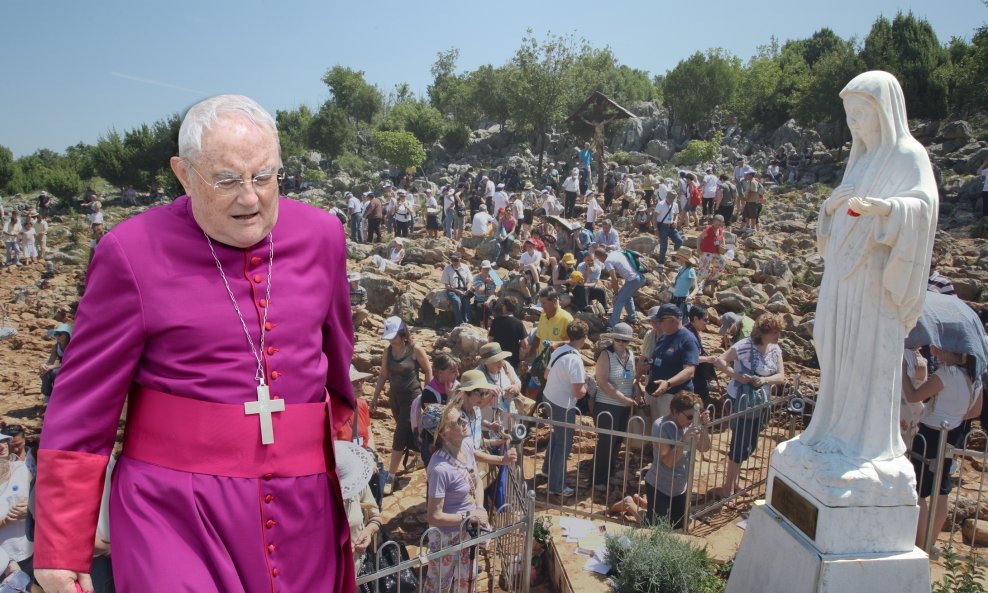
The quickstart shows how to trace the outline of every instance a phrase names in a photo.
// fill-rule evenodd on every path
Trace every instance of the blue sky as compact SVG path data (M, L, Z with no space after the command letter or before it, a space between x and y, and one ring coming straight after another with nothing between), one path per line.
M20 157L43 147L60 151L80 141L91 143L110 128L123 130L179 112L206 95L234 92L250 95L272 111L304 104L316 107L329 95L320 79L326 70L337 63L365 71L367 78L387 92L398 82L408 82L415 93L425 94L436 53L453 47L460 48L460 69L472 69L485 63L502 64L511 56L530 26L537 35L572 33L599 47L609 45L624 64L661 74L695 51L721 46L745 60L774 35L781 40L806 37L825 25L841 36L863 38L878 15L910 10L930 21L943 43L955 36L969 40L975 28L988 21L988 9L981 0L916 1L868 0L751 0L747 2L585 1L558 2L509 0L494 2L421 0L410 2L367 0L361 2L240 0L236 2L111 0L1 0L0 77L0 142Z

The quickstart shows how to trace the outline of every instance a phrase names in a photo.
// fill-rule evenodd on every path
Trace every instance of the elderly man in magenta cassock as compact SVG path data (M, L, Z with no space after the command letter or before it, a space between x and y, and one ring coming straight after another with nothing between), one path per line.
M88 273L86 292L78 308L75 329L45 421L38 459L36 556L37 577L49 593L92 589L88 575L104 476L124 401L128 402L124 448L113 475L109 511L116 587L121 591L269 592L353 592L354 568L331 439L355 406L347 373L353 348L343 229L334 215L278 196L279 142L273 118L252 100L238 96L219 96L194 105L184 118L179 135L179 154L170 164L188 194L119 224L101 240Z

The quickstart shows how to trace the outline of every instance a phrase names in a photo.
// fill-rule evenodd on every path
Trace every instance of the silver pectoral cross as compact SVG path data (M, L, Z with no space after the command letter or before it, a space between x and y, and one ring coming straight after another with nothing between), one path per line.
M272 412L280 412L285 410L285 401L280 399L271 400L268 386L262 382L257 388L257 401L249 402L245 402L245 415L258 414L259 418L261 433L261 440L262 444L267 445L274 443L272 419Z

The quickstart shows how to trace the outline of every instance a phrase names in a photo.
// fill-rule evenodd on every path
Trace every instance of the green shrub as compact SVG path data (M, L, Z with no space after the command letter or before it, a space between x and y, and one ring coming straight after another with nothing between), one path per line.
M605 559L614 568L617 593L720 593L726 588L715 567L704 550L698 549L675 537L667 525L661 524L654 527L634 530L626 535L627 540L617 537L607 537Z
M448 150L460 150L466 146L470 138L471 130L466 125L454 122L450 122L447 127L442 137L442 144Z
M722 132L718 132L713 139L708 141L692 140L683 150L676 154L676 159L678 164L687 165L693 165L698 163L714 161L718 156L720 152L720 143L723 137Z
M610 155L610 160L615 162L621 165L627 164L630 158L630 154L625 151L618 151Z
M303 175L303 179L309 182L316 183L324 181L327 179L327 174L320 169L316 168L309 168L304 171Z
M370 165L363 157L351 152L344 152L335 159L334 163L341 171L355 178L359 178L366 177L370 172Z
M985 577L981 569L970 556L963 563L958 557L953 548L948 546L944 551L943 555L946 572L942 580L934 584L932 588L933 593L984 593Z
M376 131L373 136L373 141L375 153L393 165L403 169L420 166L425 160L426 156L422 143L410 132Z

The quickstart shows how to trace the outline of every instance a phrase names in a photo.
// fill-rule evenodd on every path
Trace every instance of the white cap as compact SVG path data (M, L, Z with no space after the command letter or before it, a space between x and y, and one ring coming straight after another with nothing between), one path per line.
M502 189L505 187L504 183L498 183L496 186L497 189Z
M480 267L483 269L488 268L486 269L492 268L492 263L488 260L483 260Z
M361 274L358 272L353 272L348 275L348 281L351 282L356 281L360 281L362 278Z
M401 317L393 316L385 319L384 331L382 337L383 340L390 340L395 338L400 330L406 327L405 323L399 318Z

